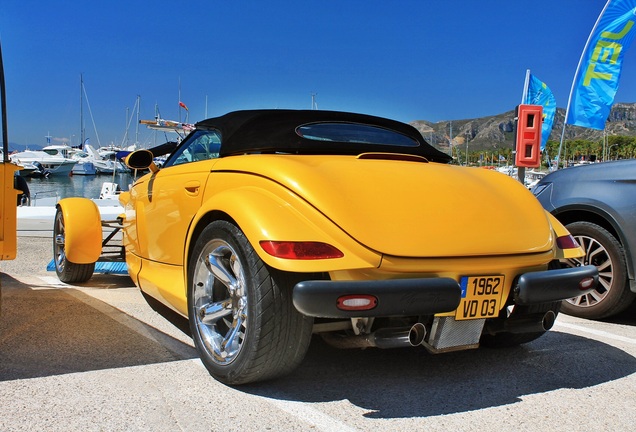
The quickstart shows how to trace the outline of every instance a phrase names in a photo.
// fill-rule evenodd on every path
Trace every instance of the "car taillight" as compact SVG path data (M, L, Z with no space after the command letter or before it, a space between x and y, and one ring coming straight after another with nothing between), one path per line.
M344 256L342 252L333 246L320 242L299 242L277 241L261 241L260 244L264 251L273 256L278 258L302 260L327 259L340 258Z
M375 308L378 303L378 299L374 296L370 295L359 294L361 295L350 295L342 296L337 299L336 306L341 310L356 311L365 310L369 310Z
M566 236L562 236L557 238L557 246L562 249L570 249L579 247L579 245L572 235L568 235Z
M595 282L594 278L590 277L586 278L585 278L579 282L579 289L583 291L587 290L588 289L593 286L594 282Z

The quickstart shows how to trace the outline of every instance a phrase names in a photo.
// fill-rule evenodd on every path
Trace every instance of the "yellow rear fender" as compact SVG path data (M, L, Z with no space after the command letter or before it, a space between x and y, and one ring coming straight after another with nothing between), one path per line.
M564 259L579 258L584 256L585 254L584 250L578 245L574 247L563 248L559 247L558 242L555 241L556 259ZM549 220L556 237L556 239L561 238L565 238L571 236L569 232L553 215L546 211Z
M261 259L270 266L284 271L303 272L325 272L337 270L357 268L377 268L381 260L381 255L360 245L313 207L293 193L279 186L272 187L268 189L244 186L231 190L226 190L205 198L202 207L195 217L191 226L186 251L191 249L189 243L197 241L191 237L193 232L201 232L196 228L211 222L208 215L218 212L225 213L236 222L237 226L241 229ZM305 260L277 258L267 253L260 245L260 241L313 242L327 243L340 251L345 255L340 258Z
M66 256L69 262L80 264L87 264L96 262L100 257L102 249L102 236L101 217L97 206L91 199L74 197L60 200L57 205L58 210L62 212L64 227L64 248Z

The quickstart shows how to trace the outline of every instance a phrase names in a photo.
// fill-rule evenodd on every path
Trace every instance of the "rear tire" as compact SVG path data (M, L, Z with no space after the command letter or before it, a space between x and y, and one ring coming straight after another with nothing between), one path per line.
M66 231L63 213L59 207L56 212L54 225L53 238L53 249L54 261L56 273L60 281L67 283L80 283L88 281L94 273L95 263L85 264L76 264L67 260L65 248L65 237Z
M274 270L263 263L238 227L226 221L214 221L203 230L196 242L188 267L188 309L191 332L202 361L212 376L225 384L236 385L271 379L289 373L300 364L308 348L314 320L299 313L292 304L291 291L296 282L300 281L301 276Z
M620 313L629 307L636 297L636 293L630 291L625 261L625 253L621 244L609 231L598 225L588 222L575 222L565 226L584 250L586 255L579 259L562 260L562 266L576 267L590 264L596 266L599 272L599 282L596 288L588 294L563 301L561 312L574 316L590 319L599 319Z

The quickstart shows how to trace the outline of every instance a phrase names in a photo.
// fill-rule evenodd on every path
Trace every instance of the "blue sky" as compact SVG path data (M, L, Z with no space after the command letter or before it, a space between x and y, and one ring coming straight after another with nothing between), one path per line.
M551 87L559 107L565 107L581 51L606 0L469 1L465 0L303 0L107 1L103 2L3 0L0 6L0 29L8 97L9 139L11 143L45 145L45 135L78 144L80 131L80 73L83 78L97 133L84 100L86 135L93 144L121 144L138 94L141 98L141 119L153 119L156 105L165 119L185 120L185 111L179 111L179 97L188 106L190 123L221 114L234 110L256 108L310 109L312 92L320 109L361 112L409 122L415 120L458 120L498 114L513 109L520 101L527 68ZM636 48L626 54L616 102L636 102ZM140 127L140 142L152 144L156 134ZM134 142L135 118L127 134Z

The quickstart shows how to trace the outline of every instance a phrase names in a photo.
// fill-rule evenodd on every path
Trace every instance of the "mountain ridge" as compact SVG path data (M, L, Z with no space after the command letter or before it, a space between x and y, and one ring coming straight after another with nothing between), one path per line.
M424 120L416 120L408 123L419 131L428 142L443 151L448 152L450 139L452 135L453 146L466 145L467 139L469 151L488 151L507 148L512 149L514 141L514 109L500 114L471 119L432 122ZM610 135L636 136L636 103L616 103L612 107L606 123L605 131ZM583 140L600 141L603 137L604 131L569 125L565 128L564 140ZM565 117L565 109L558 107L549 140L560 141Z

